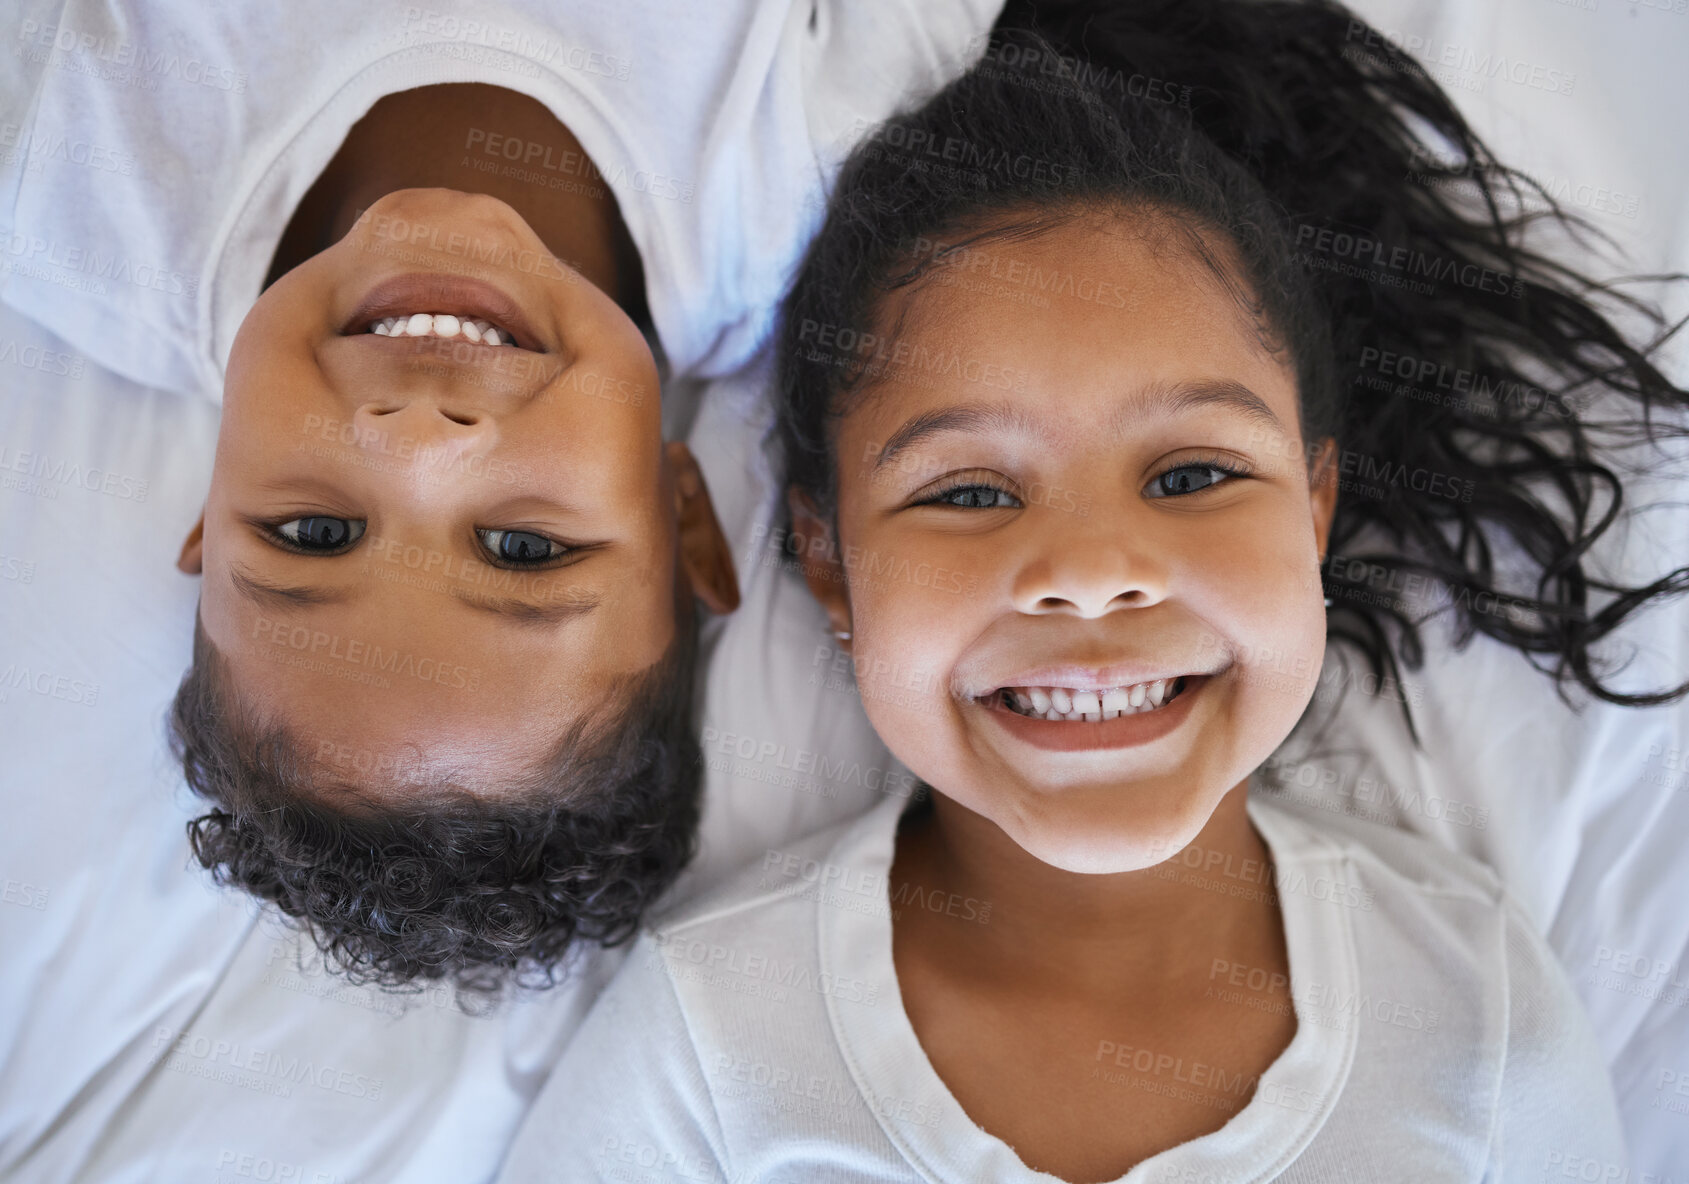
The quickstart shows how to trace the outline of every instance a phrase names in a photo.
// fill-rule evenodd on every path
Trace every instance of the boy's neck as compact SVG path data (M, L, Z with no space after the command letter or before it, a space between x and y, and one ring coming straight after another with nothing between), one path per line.
M609 187L569 129L536 100L504 88L478 84L449 84L424 87L385 96L350 130L342 147L302 200L279 243L265 286L344 236L367 207L387 193L406 188L447 188L495 196L516 210L555 254L608 294L638 319L644 300L640 262ZM513 143L519 150L514 160L507 155Z
M1189 849L1202 853L1195 866L1178 855L1155 867L1117 874L1080 874L1056 868L1027 853L993 822L938 794L931 814L900 831L892 876L894 893L902 883L991 904L988 926L948 926L958 940L957 956L998 962L1008 954L1019 972L1035 976L1042 967L1077 988L1089 983L1104 995L1115 990L1123 978L1160 977L1187 964L1206 966L1217 943L1231 949L1280 940L1282 921L1276 898L1270 851L1247 816L1247 778L1225 796Z

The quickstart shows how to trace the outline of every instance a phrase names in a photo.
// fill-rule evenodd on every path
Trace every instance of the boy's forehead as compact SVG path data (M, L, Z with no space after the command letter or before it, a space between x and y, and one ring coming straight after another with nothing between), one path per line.
M518 680L502 679L494 672L449 661L430 662L405 654L393 672L379 676L387 685L264 661L231 661L229 669L236 693L260 719L281 725L301 739L302 754L315 767L355 783L402 785L444 781L468 787L524 777L551 752L574 724L597 719L606 704L588 695L522 693Z
M632 678L661 659L675 635L674 598L668 589L642 597L633 589L558 627L543 644L459 604L434 617L395 614L378 606L353 613L333 604L297 611L262 610L234 592L201 604L205 626L243 705L263 719L276 721L304 740L305 755L332 770L402 783L458 773L470 782L528 774L573 726L618 711Z

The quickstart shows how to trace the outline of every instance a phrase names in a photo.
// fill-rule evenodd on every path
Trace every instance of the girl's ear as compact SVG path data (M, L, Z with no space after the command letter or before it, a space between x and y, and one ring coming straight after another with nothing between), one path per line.
M202 573L203 561L204 516L203 511L186 538L176 564L178 570L185 574L198 575Z
M1311 506L1318 550L1322 563L1327 555L1327 547L1338 494L1338 452L1335 437L1328 436L1322 440L1320 449L1310 465L1310 484Z
M812 594L826 612L831 630L845 648L849 647L851 616L846 574L830 525L821 516L808 495L792 487L786 494L791 515L793 540L799 547L799 559L805 580Z

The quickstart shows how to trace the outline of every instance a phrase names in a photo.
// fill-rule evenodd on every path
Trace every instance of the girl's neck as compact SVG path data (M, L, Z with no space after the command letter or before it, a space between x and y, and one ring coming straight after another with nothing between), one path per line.
M517 92L480 83L427 86L383 97L350 131L343 145L300 203L279 244L265 286L345 235L366 207L388 193L407 188L447 188L493 196L516 209L552 251L632 312L643 305L643 283L638 257L608 185L570 131L541 103ZM514 160L509 157L511 144L519 149Z
M1080 989L1089 984L1105 995L1121 988L1122 981L1161 978L1180 969L1206 969L1214 949L1282 948L1282 921L1276 899L1270 851L1247 817L1247 779L1228 793L1186 851L1155 867L1115 874L1079 874L1053 867L1028 854L991 821L936 793L930 814L910 821L899 833L892 876L894 900L938 892L989 906L989 925L977 927L934 926L934 936L948 946L955 939L954 957L997 962L1009 955L1020 974L1037 975L1042 967Z

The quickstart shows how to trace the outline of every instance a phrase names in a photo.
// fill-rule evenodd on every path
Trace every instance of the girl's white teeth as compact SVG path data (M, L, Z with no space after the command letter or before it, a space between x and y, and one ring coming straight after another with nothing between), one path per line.
M1158 709L1175 696L1174 687L1183 680L1176 678L1103 690L1071 690L1059 687L1004 687L1001 692L1005 705L1022 715L1049 720L1092 721L1112 719L1120 715L1144 713Z
M461 336L472 342L490 345L515 345L510 334L486 321L465 319L449 314L416 313L410 316L393 316L372 323L369 331L375 334L389 336L455 338Z

